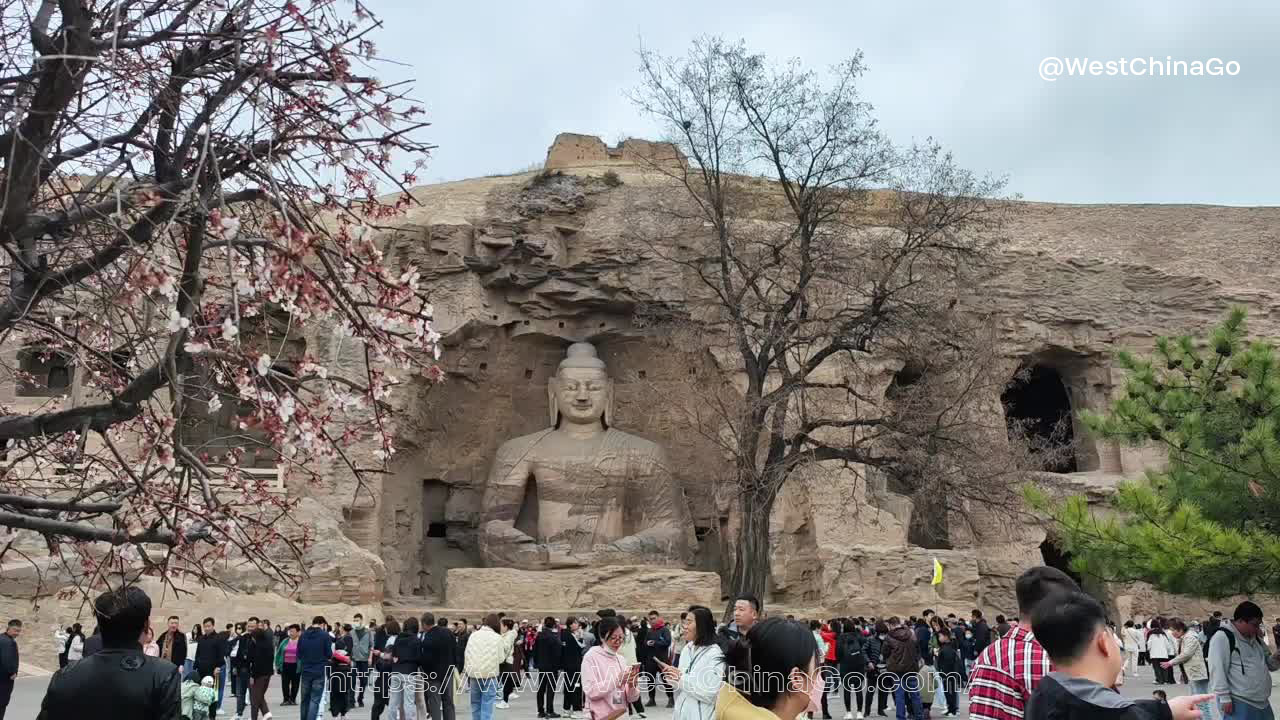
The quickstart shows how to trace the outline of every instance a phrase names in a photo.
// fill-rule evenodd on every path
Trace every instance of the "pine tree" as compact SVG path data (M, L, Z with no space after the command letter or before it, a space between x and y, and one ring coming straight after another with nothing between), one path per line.
M1082 413L1082 420L1096 436L1133 446L1154 444L1168 452L1167 468L1148 471L1142 479L1121 484L1111 501L1111 512L1092 510L1081 496L1054 501L1041 491L1028 492L1033 504L1053 516L1063 547L1073 555L1073 569L1105 580L1149 582L1165 591L1218 598L1231 595L1280 592L1280 365L1273 344L1246 338L1245 310L1235 307L1203 343L1188 337L1160 338L1151 357L1141 358L1122 351L1117 363L1129 373L1123 392L1107 414Z

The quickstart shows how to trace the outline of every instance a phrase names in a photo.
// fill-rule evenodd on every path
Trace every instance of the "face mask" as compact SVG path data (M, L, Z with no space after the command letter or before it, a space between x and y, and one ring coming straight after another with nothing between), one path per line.
M360 622L356 622L355 624L354 622L354 628L357 629L363 629L364 625Z
M815 670L815 676L809 676L810 684L809 695L810 703L809 707L813 708L820 707L823 697L825 687L825 683L816 677L818 674Z

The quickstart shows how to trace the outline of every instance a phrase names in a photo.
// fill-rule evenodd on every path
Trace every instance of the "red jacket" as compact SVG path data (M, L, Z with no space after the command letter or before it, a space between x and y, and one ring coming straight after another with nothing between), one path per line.
M820 631L821 636L826 643L827 649L825 659L833 664L836 660L836 634L827 625L823 625Z

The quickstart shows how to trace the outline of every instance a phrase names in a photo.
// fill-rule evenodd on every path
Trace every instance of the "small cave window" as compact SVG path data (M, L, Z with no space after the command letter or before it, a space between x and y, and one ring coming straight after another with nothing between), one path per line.
M443 538L447 537L447 523L443 522L429 522L427 530L426 537L431 538Z
M1069 473L1078 470L1072 421L1073 411L1069 394L1060 373L1054 368L1038 364L1020 370L1006 388L1001 398L1011 439L1024 441L1035 455L1039 456L1042 469L1050 472Z
M28 347L19 351L18 360L22 376L15 393L21 397L55 397L68 393L72 379L72 361L70 356L60 351L41 347Z
M707 538L712 533L712 528L704 526L695 526L695 538L697 541L701 541Z
M242 467L256 469L269 469L277 467L280 459L266 431L250 419L258 407L252 399L244 399L232 388L217 383L206 363L198 362L186 380L185 393L190 401L179 426L183 444L198 457L217 464L227 462L231 454L240 453L238 464ZM291 376L291 372L280 366L273 366ZM273 378L270 383L283 383L279 378Z
M901 396L904 390L918 384L924 378L924 368L915 363L909 362L896 372L885 392L886 399L892 400Z

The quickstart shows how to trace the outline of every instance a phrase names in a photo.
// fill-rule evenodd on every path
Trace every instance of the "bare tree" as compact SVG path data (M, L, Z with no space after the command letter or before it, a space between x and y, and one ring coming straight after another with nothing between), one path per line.
M962 169L932 141L900 150L884 138L856 87L864 68L860 54L820 75L792 63L780 66L721 39L701 39L683 59L641 51L642 83L632 96L639 109L659 120L684 158L656 158L652 167L672 178L676 192L646 210L656 215L635 225L637 238L656 255L679 266L700 290L685 318L715 354L741 377L735 393L717 393L704 412L723 422L717 434L734 465L731 481L740 518L729 590L764 596L769 585L769 520L778 494L793 471L813 463L841 463L858 473L874 469L902 480L907 492L944 497L949 504L1011 496L1013 466L990 457L993 447L1006 443L1005 430L978 422L982 403L998 397L1003 383L991 371L997 348L987 320L958 308L990 266L1002 213L1002 180L980 177ZM884 356L907 361L911 379L884 396Z
M363 4L270 0L4 0L0 45L6 71L0 81L0 263L8 280L0 294L0 347L24 349L0 363L0 384L16 387L16 397L0 409L0 527L39 533L52 553L92 584L108 574L213 577L214 562L233 556L275 577L295 579L310 530L290 520L297 498L283 498L252 467L277 466L306 480L334 464L360 476L379 469L346 454L354 440L372 437L383 457L393 452L384 417L392 366L438 380L430 306L412 268L391 269L372 228L408 205L413 169L425 159L421 114L400 86L385 86L365 70L377 62L371 34L379 25ZM10 532L0 550L17 547ZM335 362L353 353L364 362Z

